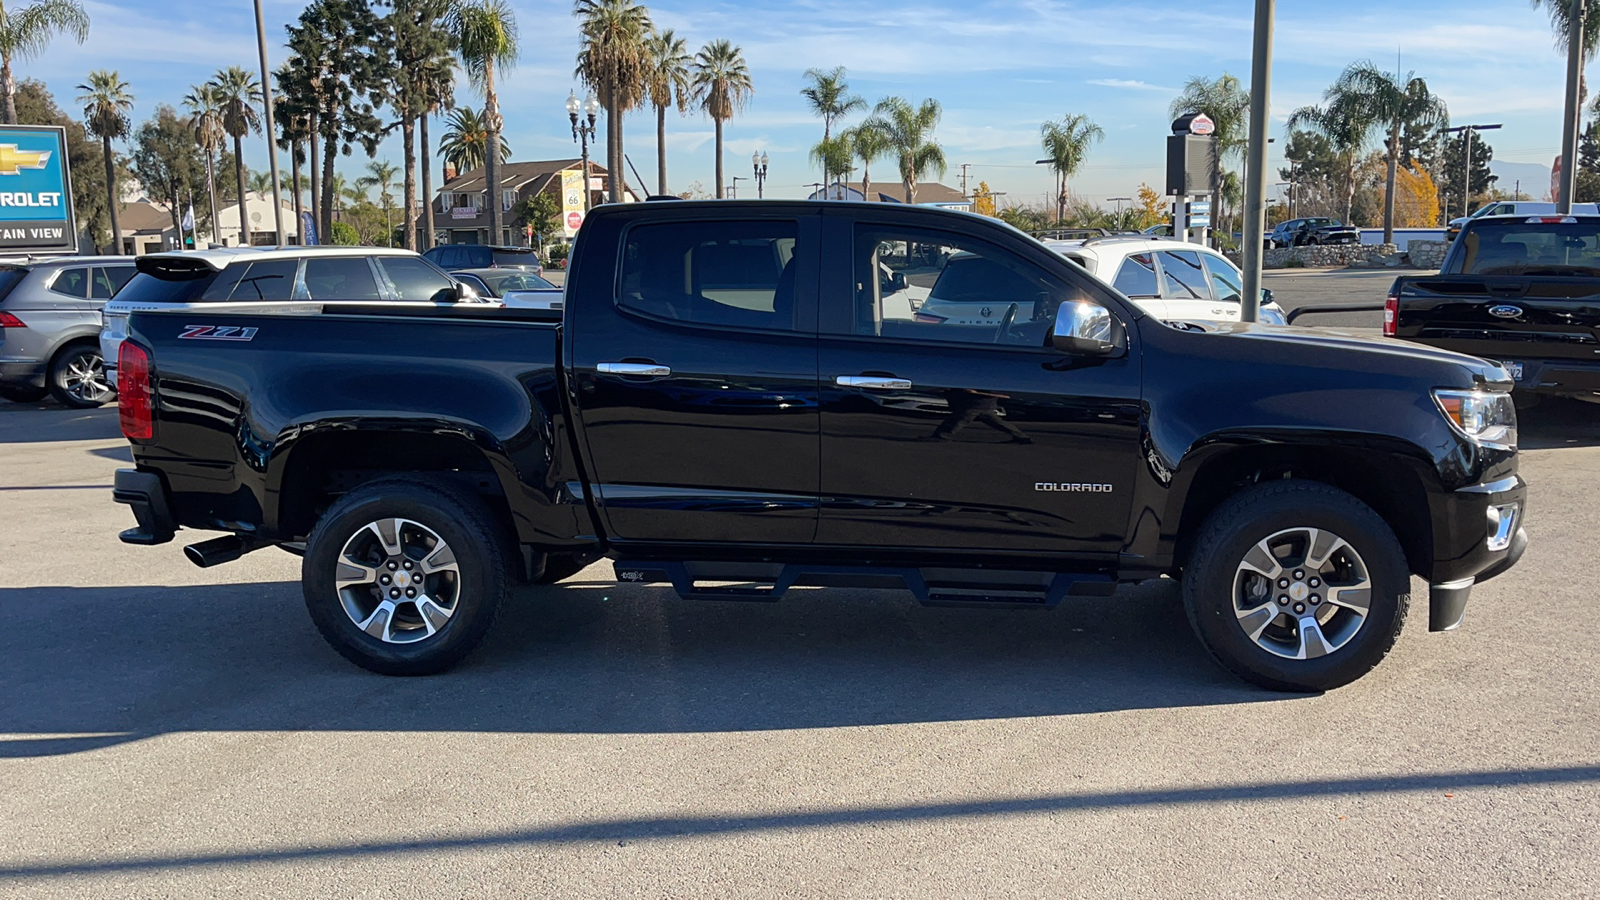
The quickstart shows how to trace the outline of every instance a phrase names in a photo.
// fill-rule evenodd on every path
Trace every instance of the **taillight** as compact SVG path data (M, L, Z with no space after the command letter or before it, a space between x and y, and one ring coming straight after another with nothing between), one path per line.
M929 324L941 324L947 321L948 317L941 316L934 314L920 311L913 314L913 319L915 322Z
M1397 332L1397 325L1398 303L1399 297L1398 292L1392 292L1386 297L1382 334L1386 336L1395 336Z
M147 440L153 437L153 399L151 391L149 357L147 352L136 344L126 340L121 343L118 355L117 378L118 403L121 428L125 436L131 440Z
M8 312L0 311L0 328L21 328L26 327L24 323L14 315Z

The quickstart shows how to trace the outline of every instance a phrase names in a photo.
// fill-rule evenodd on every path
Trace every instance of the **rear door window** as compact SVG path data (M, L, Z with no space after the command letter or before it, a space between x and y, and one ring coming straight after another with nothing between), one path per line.
M377 301L382 299L368 259L364 257L325 257L307 259L304 276L305 286L310 299L334 301Z
M51 292L75 298L81 298L86 299L89 295L89 288L91 269L87 267L65 268L58 272L50 287Z
M1180 300L1209 300L1211 295L1199 254L1194 251L1160 251L1158 255L1162 273L1163 295L1169 299Z
M795 256L799 229L795 221L754 220L748 221L686 222L639 226L630 230L625 241L620 306L656 318L711 325L786 330L795 330Z
M110 285L110 289L113 296L125 286L137 272L134 265L106 266L102 271Z
M420 258L408 257L380 257L378 261L396 295L396 299L404 301L437 302L453 302L455 298L454 283L443 273Z

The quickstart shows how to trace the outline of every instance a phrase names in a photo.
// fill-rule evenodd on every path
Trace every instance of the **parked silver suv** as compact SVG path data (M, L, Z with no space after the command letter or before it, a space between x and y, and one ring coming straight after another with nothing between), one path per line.
M79 257L0 261L0 397L19 402L39 401L48 393L70 408L96 407L114 398L114 392L105 375L98 343L103 305L136 274L133 257Z

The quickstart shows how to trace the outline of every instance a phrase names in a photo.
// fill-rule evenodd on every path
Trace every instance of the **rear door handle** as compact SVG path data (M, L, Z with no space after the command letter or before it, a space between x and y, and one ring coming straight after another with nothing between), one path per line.
M649 377L665 377L671 374L670 367L654 363L610 362L599 362L597 366L597 371L604 374Z
M910 380L887 376L861 375L854 376L842 375L836 377L835 382L837 386L879 390L910 390L913 386Z

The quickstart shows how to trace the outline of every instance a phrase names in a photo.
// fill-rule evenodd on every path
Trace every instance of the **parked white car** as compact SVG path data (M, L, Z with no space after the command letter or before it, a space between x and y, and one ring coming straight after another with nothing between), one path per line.
M1086 269L1089 273L1114 287L1152 315L1164 320L1239 321L1243 279L1239 269L1219 253L1201 245L1131 236L1112 236L1080 242L1048 242L1044 245ZM1284 310L1271 300L1271 292L1264 289L1259 321L1272 324L1285 324Z

